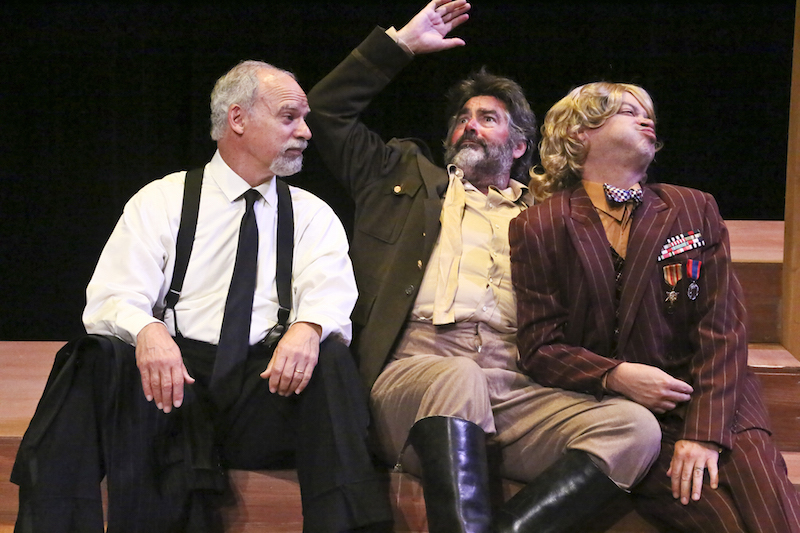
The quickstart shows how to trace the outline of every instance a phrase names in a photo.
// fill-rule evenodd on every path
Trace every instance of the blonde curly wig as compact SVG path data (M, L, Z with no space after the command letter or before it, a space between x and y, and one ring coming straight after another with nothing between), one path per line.
M654 106L651 97L643 88L632 84L604 82L595 82L575 88L551 108L546 115L541 130L542 136L539 146L541 165L531 169L529 173L531 180L530 187L538 201L545 199L558 190L569 188L581 180L582 166L586 157L586 147L578 135L581 130L599 128L612 116L620 110L625 92L634 96L644 108L650 118L655 122ZM655 149L660 149L662 144L658 143Z

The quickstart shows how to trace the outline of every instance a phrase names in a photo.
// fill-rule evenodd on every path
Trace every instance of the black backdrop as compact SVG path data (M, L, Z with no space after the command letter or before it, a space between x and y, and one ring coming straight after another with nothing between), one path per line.
M340 2L144 4L48 4L40 6L3 5L0 9L0 280L0 339L68 339L82 332L80 320L85 287L101 249L127 199L144 184L171 171L201 165L213 154L214 146L208 135L208 96L216 78L242 59L262 59L293 71L308 89L340 60L376 25L401 27L422 5L421 1ZM653 179L701 188L717 196L723 216L730 219L783 219L794 9L794 0L760 2L756 4L693 2L493 2L475 0L471 20L456 32L467 41L467 47L417 59L376 101L365 120L387 136L418 136L427 141L438 156L444 131L443 94L450 85L480 65L516 79L524 86L538 118L574 85L601 79L639 83L653 94L659 118L658 132L665 144L650 174ZM348 227L352 207L310 149L303 174L291 180L331 202Z

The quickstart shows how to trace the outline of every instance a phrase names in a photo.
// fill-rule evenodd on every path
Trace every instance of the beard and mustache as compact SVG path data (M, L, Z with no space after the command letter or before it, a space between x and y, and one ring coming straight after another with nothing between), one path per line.
M445 165L454 164L463 171L468 180L473 176L495 176L509 173L514 161L513 152L514 142L510 137L504 144L490 144L483 140L478 138L474 132L467 131L454 143L448 143L445 147Z
M445 165L453 164L462 170L468 179L472 176L493 176L509 172L513 163L513 142L510 137L504 144L490 144L468 131L463 134L455 143L447 143L445 153ZM270 169L275 175L285 177L301 172L303 160L303 155L288 155L288 151L294 149L305 150L308 145L308 141L297 141L293 140L288 142L282 147L281 152L272 162Z
M286 153L293 149L305 150L308 146L308 142L304 140L300 141L294 140L289 140L281 149L281 153L275 158L270 166L270 171L276 175L281 177L290 176L297 173L302 169L303 157L302 152L298 155L290 155Z

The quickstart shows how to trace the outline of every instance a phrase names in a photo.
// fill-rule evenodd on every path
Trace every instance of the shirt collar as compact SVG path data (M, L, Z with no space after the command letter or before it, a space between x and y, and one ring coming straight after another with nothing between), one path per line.
M533 197L527 186L513 179L509 179L509 185L506 189L500 190L493 186L489 187L489 196L498 195L504 200L513 204L517 204L521 203L527 207L533 204ZM448 164L447 169L448 175L454 175L462 181L466 190L477 190L464 176L463 171L454 164Z
M210 177L215 182L222 192L231 203L239 199L245 192L251 188L249 184L240 176L228 166L228 165L217 150L212 159L206 166L206 175ZM274 178L254 188L261 194L261 195L269 205L277 206L277 195Z

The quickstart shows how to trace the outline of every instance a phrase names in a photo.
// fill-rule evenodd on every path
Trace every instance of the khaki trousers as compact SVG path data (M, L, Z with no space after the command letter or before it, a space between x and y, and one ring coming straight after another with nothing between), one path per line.
M599 468L623 489L627 490L643 477L659 453L661 436L659 425L652 413L641 405L620 397L608 397L600 401L589 395L540 386L517 369L517 350L514 334L501 334L482 323L461 323L444 326L410 322L399 343L393 358L378 378L371 392L371 406L383 458L391 464L401 462L403 470L419 475L418 459L410 446L400 459L410 429L417 420L430 416L453 416L468 420L482 427L491 436L490 445L498 445L502 454L500 476L529 483L569 449L581 450L590 454Z

